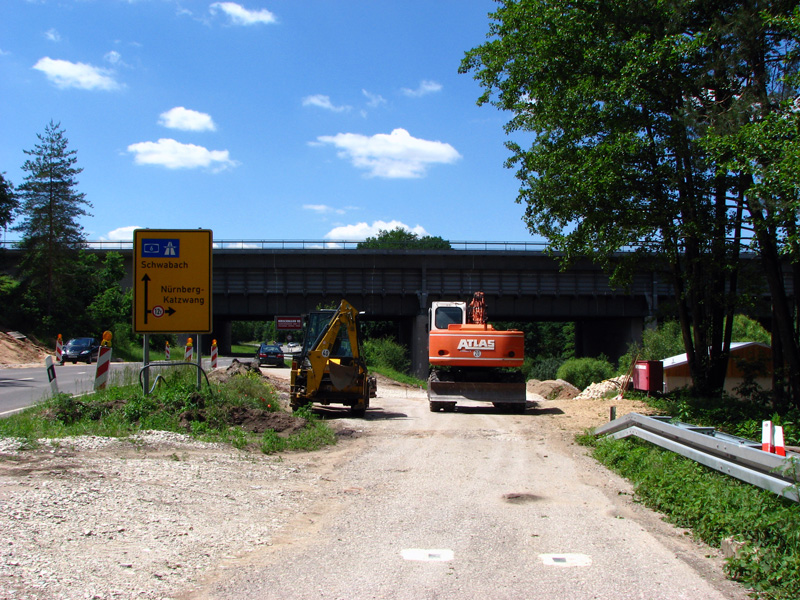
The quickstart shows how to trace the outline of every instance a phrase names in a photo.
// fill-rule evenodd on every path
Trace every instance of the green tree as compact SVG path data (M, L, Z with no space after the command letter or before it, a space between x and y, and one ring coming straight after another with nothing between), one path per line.
M478 104L490 103L513 114L505 129L511 135L521 132L534 135L529 148L510 140L507 167L516 168L521 185L517 201L526 205L525 220L530 230L549 239L553 249L562 252L565 264L579 256L593 256L613 272L617 282L624 283L629 264L614 257L620 249L635 249L632 258L655 257L668 265L675 294L682 338L697 393L715 394L724 384L738 283L738 261L745 213L732 202L735 175L718 167L719 156L708 153L703 140L711 128L743 119L750 108L737 102L737 84L749 76L735 50L758 38L766 53L785 54L786 37L772 35L772 16L790 11L794 2L690 2L667 3L654 0L589 1L505 0L491 18L488 42L466 53L460 71L473 73L484 89Z
M373 237L368 237L364 242L360 242L357 246L358 249L451 249L450 242L438 236L422 236L401 227L397 227L392 230L380 230L377 236Z
M78 184L76 177L83 170L77 167L76 150L68 150L68 141L62 128L50 121L43 134L36 134L40 142L31 150L23 151L30 157L22 167L27 174L18 189L22 220L14 229L22 233L22 248L24 253L20 266L21 280L25 301L32 303L32 314L41 319L40 325L45 329L73 319L76 301L86 306L86 291L95 287L86 285L87 265L81 252L85 245L83 231L78 219L89 214L85 208L91 207L84 194L75 190Z
M0 227L6 229L13 219L14 212L18 206L18 202L13 185L5 177L5 173L0 173Z

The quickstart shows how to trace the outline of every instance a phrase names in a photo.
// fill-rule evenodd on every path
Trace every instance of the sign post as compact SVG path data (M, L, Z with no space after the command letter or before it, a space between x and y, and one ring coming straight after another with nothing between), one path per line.
M174 230L138 229L134 232L134 271L133 330L137 333L210 333L212 329L212 231L203 229L189 230Z

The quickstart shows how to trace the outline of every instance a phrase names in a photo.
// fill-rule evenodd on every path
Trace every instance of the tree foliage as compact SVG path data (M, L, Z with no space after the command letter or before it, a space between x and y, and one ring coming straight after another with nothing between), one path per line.
M77 167L76 151L68 149L68 141L62 128L50 121L43 134L36 134L40 142L33 150L23 151L30 157L22 167L27 174L23 182L18 188L22 220L15 228L22 233L23 258L21 262L21 279L24 296L38 318L46 322L62 322L76 315L72 310L85 308L87 267L81 252L86 244L78 218L88 215L86 208L91 206L83 193L76 191L77 183L76 177L83 170Z
M377 236L373 237L368 237L364 242L360 242L356 247L359 249L451 249L450 242L438 236L423 236L421 237L417 234L399 226L392 230L380 230Z
M741 129L765 106L773 106L790 95L786 75L796 70L796 33L791 30L794 2L695 1L621 0L617 2L530 0L505 0L491 17L488 42L466 53L460 71L473 73L484 89L478 104L490 103L512 114L506 126L511 154L506 165L516 169L521 184L517 201L526 206L525 221L531 231L547 238L567 263L578 256L594 256L624 282L625 263L612 260L619 249L635 249L634 256L654 255L668 265L677 303L682 338L697 392L706 395L723 387L738 286L738 260L746 225L759 221L765 207L745 204L741 198L764 176L745 178L731 161L738 151L724 140L746 136ZM794 127L783 128L779 144L776 130L761 149L766 155L781 154L781 146L796 148ZM764 197L774 200L776 188L796 194L796 177L792 188L787 179ZM794 225L796 214L787 209L776 220ZM526 148L520 139L533 139Z
M16 195L13 184L5 178L5 173L0 173L0 227L6 228L11 222L13 218L14 212L18 205L18 201Z

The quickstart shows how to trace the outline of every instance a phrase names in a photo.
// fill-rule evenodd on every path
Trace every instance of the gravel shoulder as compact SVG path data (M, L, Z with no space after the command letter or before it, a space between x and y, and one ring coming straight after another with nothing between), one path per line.
M18 451L7 441L0 440L0 597L18 599L149 599L218 597L205 591L290 546L297 548L313 540L320 529L329 526L337 513L359 496L368 483L350 485L340 474L383 439L390 439L404 415L390 412L398 398L424 404L424 392L381 380L374 404L381 412L376 420L352 420L333 410L329 416L339 432L339 444L313 453L287 453L277 457L237 450L227 446L201 443L175 433L149 432L123 440L86 437L60 440L33 450ZM530 434L541 446L579 457L582 481L601 488L619 517L635 518L642 527L663 538L669 552L679 554L718 589L725 589L725 598L743 598L736 587L722 578L719 559L712 550L698 545L632 501L629 486L592 461L572 442L575 433L606 421L612 401L590 398L551 401L535 396L527 415L537 422ZM615 399L618 414L644 409L639 403ZM500 433L478 429L473 436L491 438ZM288 373L269 370L269 376L286 377ZM439 432L445 437L454 435L448 428ZM411 438L424 433L405 432Z

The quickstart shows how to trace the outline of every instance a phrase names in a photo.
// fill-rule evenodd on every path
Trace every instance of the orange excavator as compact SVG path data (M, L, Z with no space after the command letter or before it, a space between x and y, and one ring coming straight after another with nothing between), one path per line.
M497 408L523 413L526 406L526 388L523 373L517 368L522 366L524 358L524 332L517 330L497 330L487 322L485 301L483 292L475 292L471 302L433 302L429 314L429 361L432 367L428 382L428 398L431 411L453 411L459 400L492 402Z

